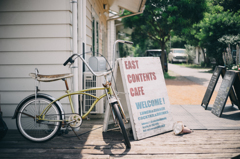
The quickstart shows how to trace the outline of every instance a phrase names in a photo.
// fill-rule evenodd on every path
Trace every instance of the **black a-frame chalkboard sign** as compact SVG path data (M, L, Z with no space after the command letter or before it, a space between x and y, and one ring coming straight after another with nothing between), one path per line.
M223 80L226 72L226 67L224 66L216 66L213 72L213 74L210 81L205 94L203 99L202 102L201 106L205 106L205 110L207 109L209 102L211 98L216 85L221 74ZM235 89L237 89L235 92L233 86L230 87L229 96L232 103L232 105L236 104L239 108L240 110L240 104L238 100L239 98L240 100L240 93L237 94L236 91L240 92L240 86L238 83L237 85L237 80L234 84Z
M205 106L205 109L207 109L209 102L212 96L214 90L219 78L219 77L221 73L222 78L223 78L226 71L226 67L222 66L216 66L213 72L213 74L210 81L205 94L203 99L202 102L201 106Z
M222 82L220 87L212 109L211 112L217 116L219 117L221 116L225 106L228 96L230 97L232 104L233 105L237 105L240 110L239 100L238 100L240 96L240 88L239 84L240 80L240 76L238 71L226 71Z
M234 104L238 106L238 107L240 111L240 72L237 72L236 74L236 78L234 84L234 89L236 94L237 100L236 98L237 102L235 103Z

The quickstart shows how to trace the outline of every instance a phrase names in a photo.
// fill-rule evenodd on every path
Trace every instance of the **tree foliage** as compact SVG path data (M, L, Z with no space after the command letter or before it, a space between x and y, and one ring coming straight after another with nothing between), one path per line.
M198 46L206 48L207 52L207 56L212 57L216 59L217 64L222 65L223 65L222 54L227 46L227 42L228 41L224 42L224 37L229 36L236 36L239 34L240 26L240 17L237 11L231 12L229 8L230 4L226 6L222 6L225 2L225 0L217 0L213 0L208 3L210 10L206 13L204 18L200 23L193 25L191 31L185 34L185 37L188 43L194 46ZM216 5L216 1L220 4L222 5ZM228 39L225 38L227 41L229 38Z
M239 0L213 0L212 3L213 1L213 5L218 5L223 7L223 11L228 11L234 13L235 13L239 12L240 8L240 4Z
M198 22L203 19L206 8L206 4L205 0L148 0L146 3L145 9L143 13L139 15L126 18L123 19L124 26L134 28L132 35L132 40L141 47L145 44L147 40L158 44L160 49L165 50L165 46L167 41L169 41L171 35L181 35L188 32L190 27L194 24ZM161 60L162 66L164 63L164 51L161 56ZM124 15L129 14L129 12L125 12Z

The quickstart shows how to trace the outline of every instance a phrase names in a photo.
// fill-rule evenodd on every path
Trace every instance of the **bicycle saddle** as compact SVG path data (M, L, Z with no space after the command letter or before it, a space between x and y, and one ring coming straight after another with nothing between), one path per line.
M60 80L65 78L69 78L73 76L74 75L69 73L63 74L47 75L43 75L34 73L30 73L29 76L33 78L39 80L37 81L46 82L50 82Z

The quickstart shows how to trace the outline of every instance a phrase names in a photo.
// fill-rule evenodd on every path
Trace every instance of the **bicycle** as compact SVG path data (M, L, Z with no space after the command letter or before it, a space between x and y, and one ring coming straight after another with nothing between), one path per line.
M37 85L34 94L30 95L21 101L18 105L16 109L13 117L16 121L17 128L22 136L27 139L34 142L45 142L50 140L56 136L59 131L61 131L61 128L66 128L65 131L68 131L69 126L77 137L77 133L73 130L80 127L82 123L82 119L86 118L97 103L97 102L106 97L111 109L112 115L116 126L119 127L124 139L125 144L127 148L130 148L131 146L124 124L129 122L127 121L124 111L115 91L112 87L111 82L107 81L107 76L112 73L112 69L109 71L98 74L94 72L85 60L80 54L74 54L65 61L63 65L66 66L69 62L71 66L76 58L80 58L86 66L87 66L91 73L97 77L104 76L105 80L105 83L103 83L103 87L95 87L74 92L71 93L69 89L68 84L66 79L72 77L72 74L41 75L36 68L35 73L30 73L30 76L40 82L51 82L59 80L63 80L65 84L66 88L66 94L56 99L51 96L47 94L40 93ZM81 116L75 112L71 96L74 95L82 95L80 94L89 96L95 98L95 100L89 109L85 114ZM62 106L59 100L68 97L72 113L65 114ZM95 90L103 90L106 92L104 94L98 97L94 95L86 92ZM116 41L119 42L131 44L133 43L131 42L120 40ZM115 41L114 48L115 53L115 47L116 43Z

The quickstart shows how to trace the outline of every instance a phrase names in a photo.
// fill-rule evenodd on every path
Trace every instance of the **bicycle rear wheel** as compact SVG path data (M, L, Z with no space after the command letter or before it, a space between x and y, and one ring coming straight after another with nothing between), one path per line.
M118 120L119 125L121 129L122 134L124 138L125 144L127 148L131 148L131 145L126 131L123 121L122 117L119 111L119 108L117 103L114 103L112 106L117 120Z
M36 99L33 97L24 102L20 108L18 114L17 113L16 124L18 129L22 136L31 141L36 142L44 142L49 140L53 138L57 133L61 127L62 123L58 121L58 122L52 120L62 120L62 116L61 112L59 108L56 104L53 103L51 107L47 112L45 116L45 120L39 121L37 121L37 118L48 105L48 104L52 102L52 100L44 96L40 96L38 95Z

